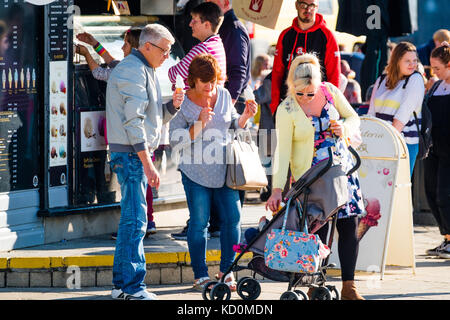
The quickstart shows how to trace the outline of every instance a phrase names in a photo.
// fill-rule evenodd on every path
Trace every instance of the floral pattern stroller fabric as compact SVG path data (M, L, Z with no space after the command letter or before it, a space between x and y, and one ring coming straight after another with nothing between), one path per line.
M313 234L309 234L305 218L305 227L303 232L298 231L286 230L286 224L287 218L290 212L289 209L292 199L288 199L287 214L284 216L282 229L274 229L267 234L265 248L264 247L265 264L271 269L283 271L305 273L313 273L318 271L322 261L330 254L330 249L324 245L318 236ZM294 200L300 213L301 208L297 201Z

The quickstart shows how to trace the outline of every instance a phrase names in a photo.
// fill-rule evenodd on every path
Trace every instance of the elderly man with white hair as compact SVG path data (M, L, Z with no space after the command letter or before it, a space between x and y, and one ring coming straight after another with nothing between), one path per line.
M113 268L113 284L112 297L116 299L137 300L155 300L157 296L147 291L145 282L146 266L143 243L147 225L146 205L146 195L147 181L150 186L158 188L160 183L160 177L151 160L151 153L158 147L163 123L170 121L177 112L184 99L184 93L174 93L172 101L163 106L160 86L156 74L155 69L161 66L170 53L171 47L175 41L169 30L158 24L149 24L143 28L139 41L139 48L134 50L117 65L111 74L108 82L106 96L106 111L108 140L111 153L111 168L117 175L121 190L121 215L116 243Z

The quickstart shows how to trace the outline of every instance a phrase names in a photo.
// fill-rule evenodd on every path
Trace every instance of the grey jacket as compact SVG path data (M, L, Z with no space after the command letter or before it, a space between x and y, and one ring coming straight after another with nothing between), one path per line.
M131 54L122 60L113 70L107 83L106 100L107 138L111 152L138 152L147 149L151 152L158 147L161 135L162 124L171 120L177 112L171 101L163 106L160 86L154 70L143 56L138 50L133 49Z

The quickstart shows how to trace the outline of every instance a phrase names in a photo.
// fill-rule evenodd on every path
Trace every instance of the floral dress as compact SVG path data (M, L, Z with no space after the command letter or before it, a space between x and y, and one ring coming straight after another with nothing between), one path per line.
M329 157L328 152L328 148L334 146L334 155L340 159L344 171L347 172L354 166L355 162L343 139L337 139L332 133L330 127L329 129L330 123L329 112L330 108L336 108L329 102L323 108L320 117L312 116L311 122L315 129L314 146L314 151L312 163L312 166ZM348 181L349 199L346 206L342 208L338 211L338 219L351 217L365 213L359 180L357 172L352 173L354 174L348 176Z

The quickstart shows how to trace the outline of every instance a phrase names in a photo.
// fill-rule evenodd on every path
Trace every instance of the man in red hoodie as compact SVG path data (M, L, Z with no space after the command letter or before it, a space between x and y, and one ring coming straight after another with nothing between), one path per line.
M272 74L272 101L270 107L274 114L280 102L286 97L287 87L285 83L290 65L296 56L306 53L315 53L318 57L322 67L323 80L332 83L337 87L339 86L340 64L340 55L337 42L332 32L327 27L322 15L317 13L319 0L297 0L295 5L299 15L293 21L292 26L286 29L280 34L276 48Z

